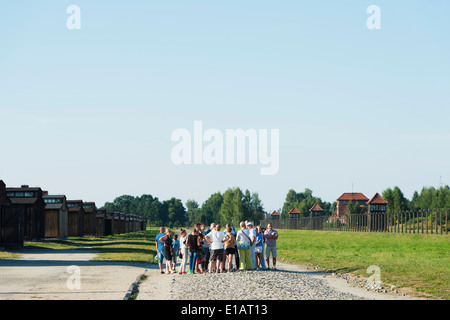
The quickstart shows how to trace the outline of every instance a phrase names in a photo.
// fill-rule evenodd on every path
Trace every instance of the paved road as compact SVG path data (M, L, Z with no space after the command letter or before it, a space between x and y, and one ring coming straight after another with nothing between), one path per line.
M125 263L116 263L88 261L96 256L96 252L88 252L84 250L62 250L37 249L16 251L22 255L22 259L16 260L0 260L0 300L94 300L98 299L105 300L122 300L130 286L140 274L147 270L148 265L138 264L132 265ZM79 290L75 281L77 275L73 270L79 270ZM78 267L67 270L72 265Z

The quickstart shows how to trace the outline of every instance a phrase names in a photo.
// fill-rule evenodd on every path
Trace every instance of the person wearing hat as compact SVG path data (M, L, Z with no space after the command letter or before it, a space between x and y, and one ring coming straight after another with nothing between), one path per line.
M249 236L251 241L250 251L250 255L254 269L256 269L256 260L255 256L256 240L256 232L253 226L253 224L252 222L248 222L247 224L247 228L249 232Z

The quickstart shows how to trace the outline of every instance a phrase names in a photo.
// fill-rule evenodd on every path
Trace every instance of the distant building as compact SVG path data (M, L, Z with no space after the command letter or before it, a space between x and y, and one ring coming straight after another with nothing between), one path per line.
M388 202L384 200L384 198L378 193L376 193L367 203L368 209L370 213L386 213L387 209L387 206Z
M276 220L280 219L280 215L277 211L273 211L271 215L270 214L270 219L272 220Z
M310 213L310 217L322 216L324 213L324 209L322 209L316 202L310 210L309 209Z
M349 202L351 201L359 203L359 205L364 206L366 205L368 200L369 200L364 194L360 193L343 193L337 200L337 215L340 216L345 216L347 213L347 207Z
M11 202L11 207L15 210L18 217L23 218L23 229L19 229L19 233L23 233L23 240L28 241L37 241L43 239L45 236L45 204L43 200L43 193L41 188L37 187L30 187L27 185L23 185L19 188L6 188L6 195ZM20 221L10 222L10 223L20 225Z
M83 200L67 200L67 206L69 210L69 214L68 221L69 222L68 233L69 236L80 237L84 237L84 215Z
M297 208L293 207L295 208L292 208L289 212L289 218L300 218L300 213Z
M96 219L97 209L95 203L96 202L83 202L84 216L84 236L95 236L96 234Z
M101 209L97 209L96 218L96 228L95 226L97 236L103 236L105 235L106 215L106 209L104 208L99 208Z
M14 211L10 209L11 203L9 199L6 195L6 186L4 182L0 179L0 247L19 247L23 246L23 233L18 233L21 228L23 231L22 225L19 226L18 220L19 222L20 220L18 216ZM13 220L17 221L14 225L9 221ZM21 223L23 224L23 220Z
M64 239L68 237L68 209L66 201L66 196L62 195L48 195L46 191L43 199L46 205L45 208L45 238L53 238Z
M385 214L387 210L387 206L388 202L384 200L382 196L378 192L367 202L368 212L369 212L368 219L368 225L370 231L384 231L387 227L387 215Z
M324 209L322 209L316 202L310 210L310 228L313 230L322 230L323 228L323 219L321 218L324 214Z

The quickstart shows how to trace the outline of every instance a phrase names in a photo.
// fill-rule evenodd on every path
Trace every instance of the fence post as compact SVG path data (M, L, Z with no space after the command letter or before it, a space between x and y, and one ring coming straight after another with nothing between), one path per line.
M436 216L435 221L435 234L438 234L438 211L439 211L438 209L435 213L435 218Z
M429 212L430 210L430 221L431 225L430 226L431 234L433 234L433 213L430 208Z
M421 233L419 231L419 215L416 209L417 223L417 234Z
M448 223L448 211L450 210L447 210L449 209L445 210L445 214L446 228L446 235L448 235L448 228L449 230Z
M407 211L408 219L407 224L406 226L408 230L407 234L408 233L411 233L411 215L409 210Z
M446 219L445 217L446 225L446 235L448 235L448 228L449 230L448 221L448 210L449 212L448 208L445 212Z
M403 233L404 225L403 216L402 212L399 212L401 224L401 233Z

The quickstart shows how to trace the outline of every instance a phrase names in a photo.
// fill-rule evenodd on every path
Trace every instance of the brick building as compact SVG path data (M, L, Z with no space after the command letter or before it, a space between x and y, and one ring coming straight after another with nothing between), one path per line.
M357 202L362 206L366 206L369 199L363 194L361 193L343 193L337 200L337 215L340 216L344 216L347 212L347 206L350 201Z

